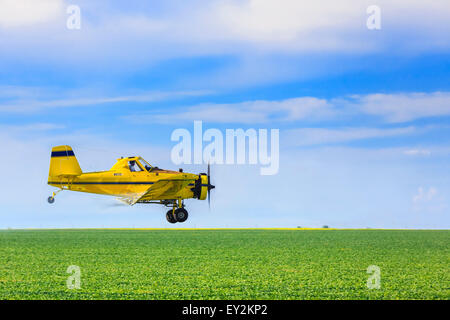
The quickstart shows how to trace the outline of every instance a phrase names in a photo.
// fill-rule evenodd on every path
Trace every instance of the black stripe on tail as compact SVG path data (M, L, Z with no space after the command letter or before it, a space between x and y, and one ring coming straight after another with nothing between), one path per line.
M75 156L73 151L71 150L67 150L63 151L54 151L51 153L51 157L64 157Z

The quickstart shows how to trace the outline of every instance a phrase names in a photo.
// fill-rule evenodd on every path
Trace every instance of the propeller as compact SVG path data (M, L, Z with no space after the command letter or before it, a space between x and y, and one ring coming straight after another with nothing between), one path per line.
M210 209L210 190L215 188L215 186L211 184L210 175L210 164L208 161L207 174L207 178L208 180L207 189L208 187L207 191L208 205Z

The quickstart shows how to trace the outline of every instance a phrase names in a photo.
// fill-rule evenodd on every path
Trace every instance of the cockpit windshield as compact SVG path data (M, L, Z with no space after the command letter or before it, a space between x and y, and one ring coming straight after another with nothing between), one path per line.
M137 161L132 160L130 161L128 161L128 166L130 171L132 172L136 172L143 171L143 169L135 162Z
M150 164L143 159L142 158L138 158L140 159L138 160L142 167L146 169L149 172L151 172L153 168Z

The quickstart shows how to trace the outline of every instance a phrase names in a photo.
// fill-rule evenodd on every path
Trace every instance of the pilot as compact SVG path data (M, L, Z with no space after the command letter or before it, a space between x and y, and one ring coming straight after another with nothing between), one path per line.
M131 172L136 172L136 168L135 167L136 163L133 159L133 161L129 161L129 167Z

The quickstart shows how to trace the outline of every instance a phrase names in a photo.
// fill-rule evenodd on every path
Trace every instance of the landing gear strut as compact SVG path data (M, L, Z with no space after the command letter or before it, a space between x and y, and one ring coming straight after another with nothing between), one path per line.
M186 209L184 209L184 205L181 199L177 200L179 201L174 201L173 204L172 209L167 212L166 214L166 218L169 223L174 223L179 222L181 223L186 221L188 217L188 213Z
M57 191L52 193L52 196L48 197L49 198L47 200L49 204L53 204L55 202L55 198L56 194L63 190L64 189L61 189Z

